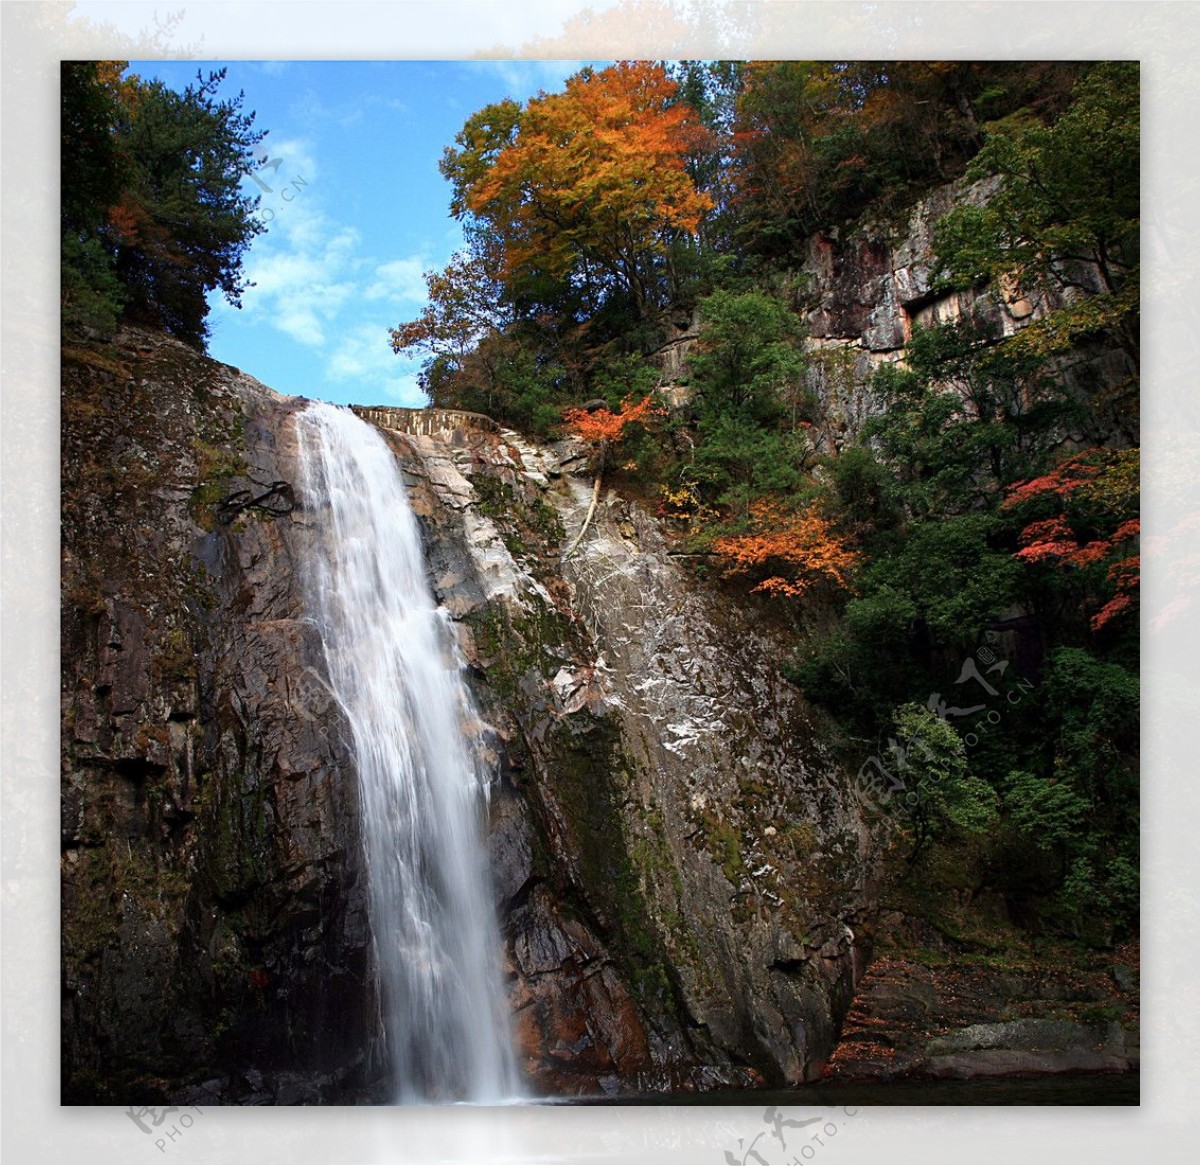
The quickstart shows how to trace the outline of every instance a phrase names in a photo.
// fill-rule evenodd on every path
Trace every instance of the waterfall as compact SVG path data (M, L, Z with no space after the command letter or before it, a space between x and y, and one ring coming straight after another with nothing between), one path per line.
M519 1089L502 990L499 935L489 882L484 834L487 782L467 733L479 723L461 673L453 638L427 582L420 536L394 456L377 431L345 409L313 402L297 418L304 504L322 531L306 571L314 618L320 627L333 691L351 731L367 866L381 1045L388 1053L398 1101L461 1100L496 1102L515 1096Z

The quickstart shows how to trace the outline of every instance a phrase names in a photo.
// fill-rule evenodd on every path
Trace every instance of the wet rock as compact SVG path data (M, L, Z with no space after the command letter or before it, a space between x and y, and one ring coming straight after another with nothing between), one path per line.
M553 476L570 451L543 448L504 430L465 432L453 442L477 494L464 508L461 489L427 464L431 449L409 435L389 435L401 464L418 493L435 590L462 624L484 717L504 729L504 754L518 776L509 800L493 808L493 861L500 901L510 901L506 925L519 1031L531 1079L569 1091L596 1088L601 1071L618 1073L627 1091L651 1081L731 1082L748 1062L764 1080L799 1081L820 1075L861 964L847 920L869 903L860 856L865 842L848 786L823 755L798 694L778 676L783 647L682 572L650 515L613 495L603 499L588 536L565 566L559 560L590 499L590 483ZM801 859L788 826L796 820L814 823ZM529 902L512 891L524 881L538 889ZM800 939L817 935L810 960ZM582 976L599 959L604 970Z
M1032 1074L1103 1072L1121 1072L1130 1067L1124 1059L1086 1048L1073 1048L1057 1052L1038 1052L1004 1048L997 1048L951 1055L931 1057L923 1069L932 1077L964 1079Z
M498 904L502 906L513 902L528 885L533 874L534 860L534 830L524 806L517 795L502 786L493 796L490 819L489 844L495 893Z
M989 972L953 956L932 966L891 951L877 956L861 983L830 1066L830 1075L842 1079L892 1080L900 1077L929 1076L957 1078L1073 1072L1122 1072L1137 1068L1139 1058L1136 1011L1103 990L1103 968L1036 966L1023 971ZM885 921L889 936L924 934L920 920L895 916ZM1108 1018L1120 1014L1122 1022Z
M508 920L514 960L520 976L514 992L514 1025L521 1067L531 1086L546 1094L584 1094L605 1088L601 1081L639 1081L653 1068L645 1024L605 948L582 922L563 919L550 893L541 887Z

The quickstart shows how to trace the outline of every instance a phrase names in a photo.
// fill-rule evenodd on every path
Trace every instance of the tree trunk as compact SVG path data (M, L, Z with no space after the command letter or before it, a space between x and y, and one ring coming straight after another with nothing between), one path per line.
M600 448L597 471L590 504L581 528L563 555L564 560L572 555L582 540L591 522L598 504L605 465L607 443L603 442Z

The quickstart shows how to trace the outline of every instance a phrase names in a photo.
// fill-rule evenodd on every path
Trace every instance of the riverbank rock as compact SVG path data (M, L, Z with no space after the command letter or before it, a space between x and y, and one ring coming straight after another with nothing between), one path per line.
M1047 942L1037 952L1014 941L1009 950L995 954L946 941L935 951L926 946L919 954L888 944L863 977L827 1074L831 1080L858 1081L934 1078L956 1079L1076 1073L1136 1071L1140 1066L1138 998L1135 991L1116 988L1109 976L1105 952L1085 953ZM1124 948L1136 959L1136 944Z

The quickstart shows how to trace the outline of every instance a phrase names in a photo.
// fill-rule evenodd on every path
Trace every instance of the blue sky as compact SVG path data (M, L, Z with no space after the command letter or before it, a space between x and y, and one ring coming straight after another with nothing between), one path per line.
M259 212L269 228L254 240L245 258L245 275L256 285L244 292L240 311L216 296L212 298L210 355L244 370L280 392L344 403L424 405L416 380L420 362L395 356L388 345L388 328L418 315L424 303L423 270L443 267L462 240L459 225L448 215L450 188L437 169L443 151L473 111L507 96L523 102L541 90L554 91L583 61L193 62L131 62L130 71L180 90L195 79L197 69L227 68L221 98L245 92L244 110L256 112L255 126L270 131L261 147L269 152L257 177L270 193L248 178L246 191L262 195Z

